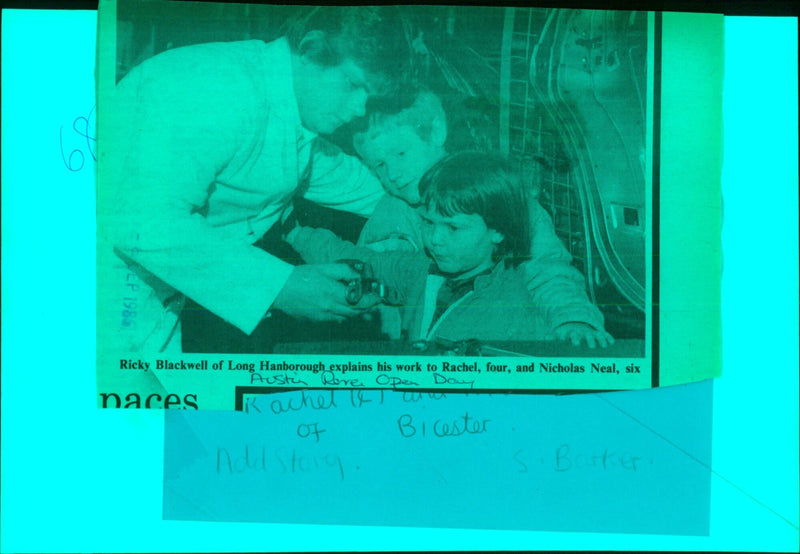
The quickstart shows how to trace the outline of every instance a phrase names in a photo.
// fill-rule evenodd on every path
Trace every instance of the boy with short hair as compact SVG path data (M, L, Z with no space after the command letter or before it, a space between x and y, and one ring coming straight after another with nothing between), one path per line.
M377 278L397 293L403 309L404 326L411 341L443 339L453 341L475 339L487 341L540 340L550 338L562 321L551 319L544 306L536 305L528 292L522 263L529 257L531 237L525 191L505 160L490 153L467 151L447 156L427 172L419 184L421 232L425 252L377 252L342 241L328 231L297 227L287 238L309 263L320 263L345 258L355 258L371 264ZM581 320L584 310L575 310L572 321L589 325L594 322Z
M438 96L429 91L420 90L409 107L393 114L379 112L371 114L369 130L354 136L354 145L365 163L373 169L390 195L381 200L365 225L358 243L379 251L392 250L420 251L423 246L421 221L415 207L421 202L417 184L426 170L451 149L462 148L471 142L481 144L480 136L486 134L469 122L461 121L455 133L448 133L447 115ZM613 338L604 330L602 313L588 300L583 276L571 264L572 258L556 235L550 218L534 197L529 196L526 211L530 230L530 260L522 265L530 297L547 313L549 321L557 322L552 338L570 340L574 343L585 342L590 346L613 344ZM462 113L453 116L463 119Z

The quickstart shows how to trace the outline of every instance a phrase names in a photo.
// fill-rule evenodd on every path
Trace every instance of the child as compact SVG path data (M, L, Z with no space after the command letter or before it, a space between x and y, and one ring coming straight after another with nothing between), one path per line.
M463 103L446 113L438 96L429 91L422 90L415 94L410 106L396 113L373 108L369 129L354 137L354 146L363 160L378 176L389 194L380 201L361 232L359 243L378 251L397 250L422 251L422 222L415 207L421 202L418 183L425 171L449 152L486 146L489 126L471 112L486 112L479 106L465 107ZM603 316L586 295L584 277L571 264L571 257L555 233L552 222L535 197L529 196L527 209L530 234L530 259L522 265L529 293L540 310L547 312L547 320L558 323L553 331L553 338L585 343L592 347L596 345L605 346L613 342L613 338L603 329ZM453 125L448 129L448 116Z
M420 202L419 213L422 223L422 239L425 252L377 252L341 241L328 231L296 227L287 238L309 263L331 262L338 259L355 258L371 264L377 278L396 292L403 307L404 326L411 341L442 339L454 341L472 339L487 341L522 340L541 340L552 338L554 330L564 321L550 319L542 306L535 305L526 287L525 273L521 265L530 253L528 205L524 189L503 159L493 154L469 151L447 156L431 168L419 183ZM572 321L591 326L593 322L581 320L579 309Z

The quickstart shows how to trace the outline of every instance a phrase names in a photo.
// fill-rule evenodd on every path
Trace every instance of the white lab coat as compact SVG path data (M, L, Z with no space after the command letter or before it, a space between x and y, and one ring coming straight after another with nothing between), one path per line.
M291 266L252 245L279 219L290 204L308 160L314 134L302 127L293 90L290 51L285 38L269 43L259 41L201 44L163 52L133 69L111 92L100 96L98 218L98 317L100 346L131 351L167 351L180 349L179 314L184 294L249 334L266 313L291 272ZM315 156L309 186L303 195L316 203L364 215L370 214L384 193L381 185L356 158L328 153Z

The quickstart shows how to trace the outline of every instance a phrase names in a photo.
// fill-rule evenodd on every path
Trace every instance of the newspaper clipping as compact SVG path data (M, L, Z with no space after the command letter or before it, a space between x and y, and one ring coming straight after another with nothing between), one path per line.
M100 0L98 44L98 283L97 402L102 408L231 409L247 394L281 388L507 391L633 390L705 379L719 374L720 197L722 18L718 16L545 8L438 6L292 6L161 1Z

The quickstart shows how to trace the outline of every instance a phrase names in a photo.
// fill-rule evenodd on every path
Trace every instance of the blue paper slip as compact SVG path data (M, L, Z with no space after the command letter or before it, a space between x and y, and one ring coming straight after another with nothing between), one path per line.
M453 394L366 390L301 390L244 397L245 412L166 412L164 519L430 527L701 535L708 535L709 519L712 385L708 382L646 391L577 395Z

